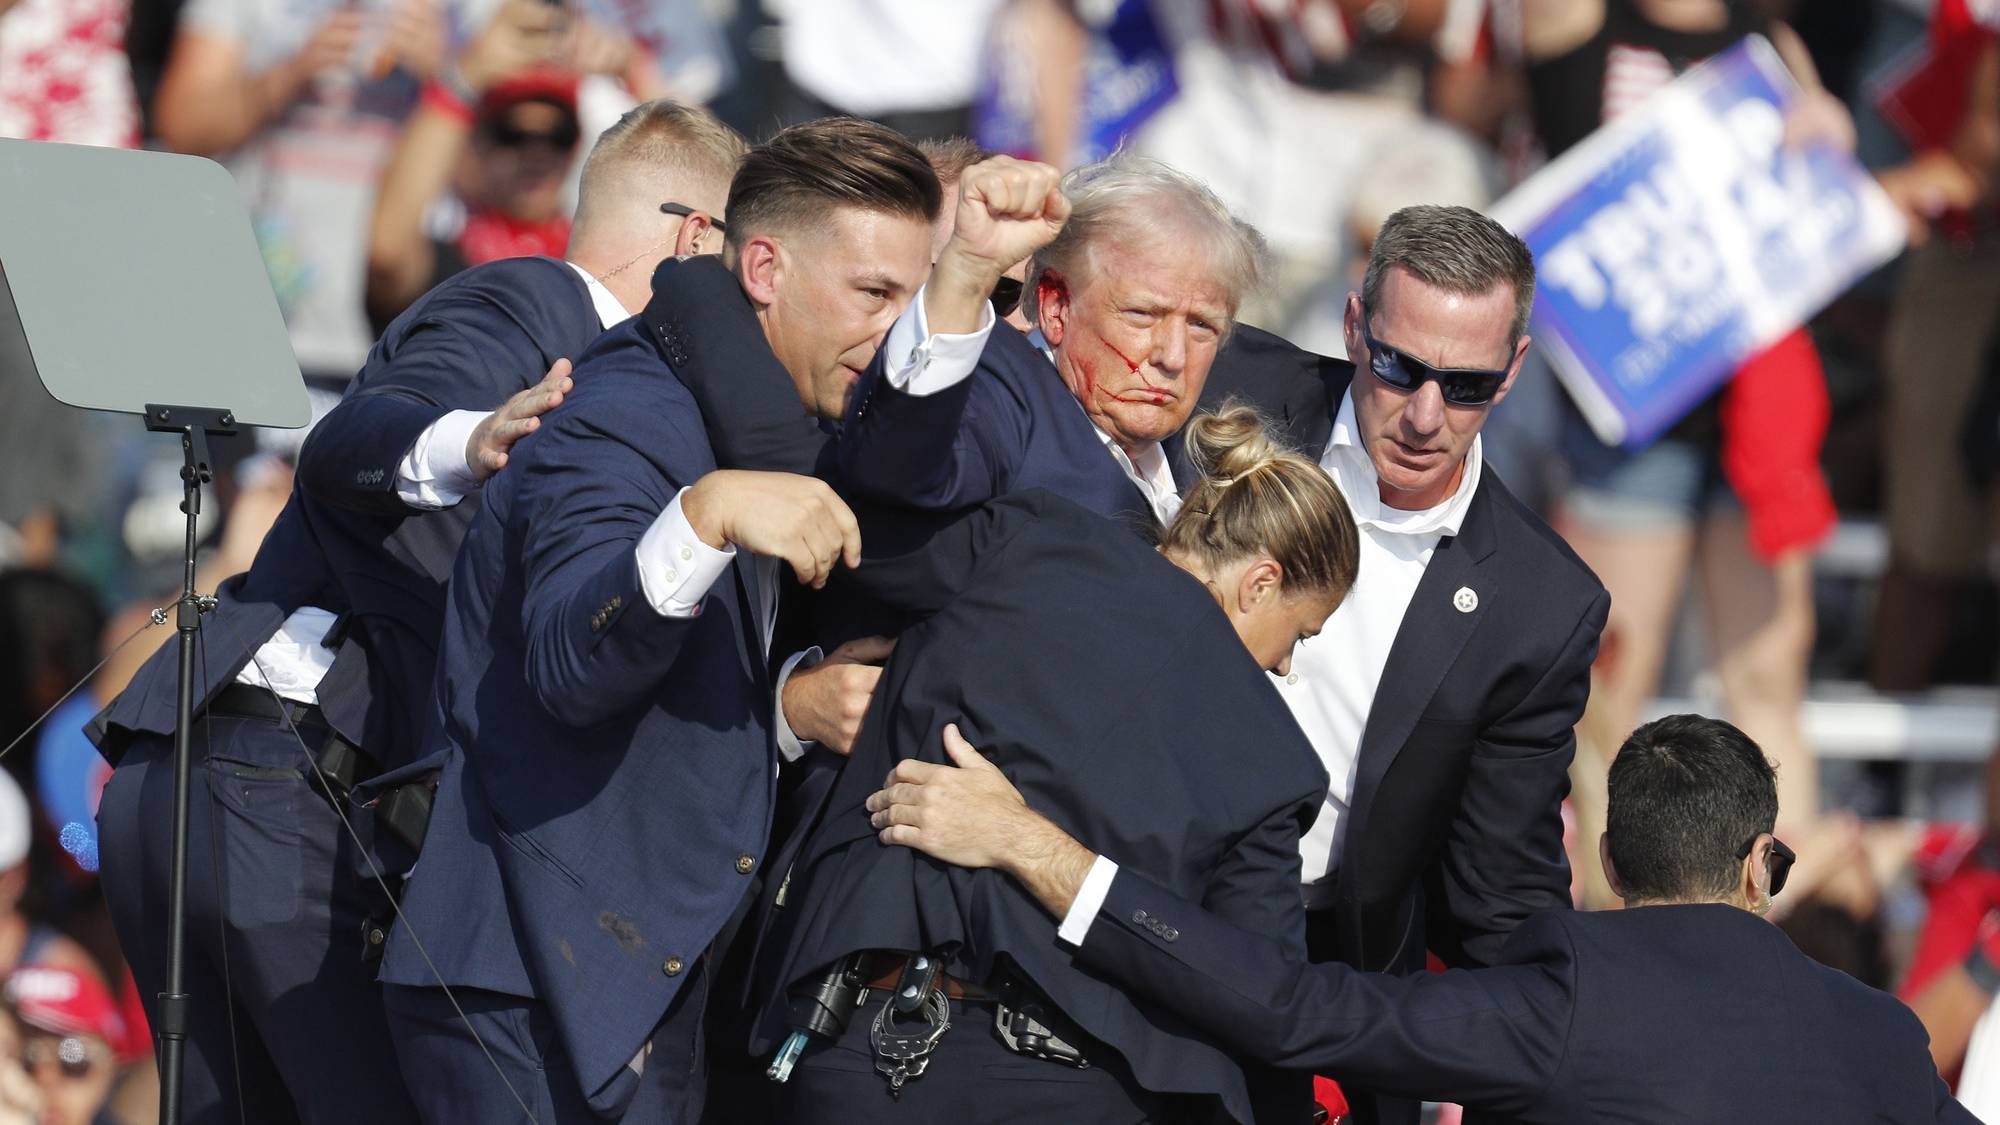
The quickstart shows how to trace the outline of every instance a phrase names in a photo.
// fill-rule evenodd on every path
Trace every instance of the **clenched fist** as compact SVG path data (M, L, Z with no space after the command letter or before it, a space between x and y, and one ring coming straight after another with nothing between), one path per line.
M820 588L842 560L851 568L860 564L861 537L852 511L828 485L814 478L785 473L718 470L701 477L682 498L682 511L690 526L705 543L719 550L728 545L789 563L801 583Z
M818 744L844 757L851 752L886 660L894 648L894 639L873 635L842 644L816 666L795 670L784 686L782 704L787 721L797 738Z
M1003 272L1054 240L1070 214L1070 203L1060 190L1060 173L1049 165L1000 156L970 167L961 178L952 236L940 256L926 291L925 316L933 333L965 333L978 329L984 304Z

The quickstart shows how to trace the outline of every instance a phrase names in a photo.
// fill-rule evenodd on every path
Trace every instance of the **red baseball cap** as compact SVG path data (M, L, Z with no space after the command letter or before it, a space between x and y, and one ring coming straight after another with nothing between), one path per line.
M25 1025L58 1035L91 1035L115 1046L124 1039L124 1023L107 988L97 979L68 968L46 965L31 965L18 968L6 978L5 993Z
M556 105L573 117L577 116L579 76L572 71L546 67L538 67L505 78L487 88L476 107L476 115L481 118L494 118L514 105L528 101L545 101Z

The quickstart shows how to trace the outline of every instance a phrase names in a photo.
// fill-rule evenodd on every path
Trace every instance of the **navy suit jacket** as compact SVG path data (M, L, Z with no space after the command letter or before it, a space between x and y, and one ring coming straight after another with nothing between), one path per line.
M476 495L442 512L415 512L395 495L397 467L420 433L455 409L490 410L540 380L556 359L577 356L602 329L584 282L570 266L546 257L499 260L460 273L423 296L387 328L341 404L314 428L301 453L294 491L246 573L221 585L218 607L203 619L207 659L196 664L196 712L233 679L291 612L309 604L346 616L334 663L317 692L329 725L388 769L418 756L452 561L478 503ZM133 733L172 734L175 719L176 659L171 644L155 655L93 725L100 747L114 763Z
M1298 840L1319 809L1328 780L1317 756L1205 587L1121 527L1046 492L1032 491L990 504L941 532L920 553L870 561L844 578L873 587L927 618L901 635L823 818L792 871L781 968L765 980L776 993L765 1036L779 1032L784 987L860 949L955 949L965 977L982 981L1004 959L1012 962L1070 1018L1117 1051L1148 1090L1217 1096L1236 1120L1251 1121L1251 1089L1239 1064L1185 1024L1070 960L1032 899L999 873L952 868L877 841L863 801L895 763L907 757L944 762L941 728L953 722L1059 823L1221 914L1304 952ZM1293 1106L1302 1114L1310 1096L1297 1086Z
M972 376L939 393L919 397L891 387L885 375L887 355L880 351L855 389L834 451L843 493L890 508L929 512L959 512L1017 491L1042 488L1099 514L1147 528L1158 526L1153 510L1107 449L1100 433L1051 364L1025 336L1004 324L995 324ZM1180 472L1177 436L1168 452Z
M1796 1125L1969 1123L1975 1120L1950 1095L1934 1067L1922 1025L1899 1001L1807 958L1780 930L1740 909L1721 904L1657 906L1593 913L1549 911L1524 922L1506 942L1496 967L1396 978L1330 964L1304 965L1278 942L1225 922L1141 874L1120 871L1078 956L1084 963L1187 1015L1241 1051L1286 1066L1312 1068L1377 1090L1464 1104L1470 1121L1571 1125L1721 1122Z
M690 619L660 616L645 599L635 555L636 543L679 491L716 468L697 402L662 359L645 323L636 318L604 334L577 362L575 395L516 447L508 468L490 482L453 574L436 686L441 775L433 816L383 968L385 982L421 987L437 981L406 935L415 928L445 982L536 998L547 1007L585 1096L601 1106L617 1103L617 1081L751 886L768 835L776 761L751 555L741 552ZM682 1065L672 1054L656 1053L652 1065Z

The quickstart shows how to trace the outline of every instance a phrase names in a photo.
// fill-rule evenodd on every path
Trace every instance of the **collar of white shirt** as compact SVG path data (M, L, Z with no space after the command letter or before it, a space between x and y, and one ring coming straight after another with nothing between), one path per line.
M602 327L608 330L627 319L632 315L598 278L576 263L566 263L583 279Z
M1152 443L1141 447L1136 454L1130 454L1092 420L1093 429L1119 466L1147 497L1156 517L1163 526L1171 522L1180 508L1180 496L1168 459L1159 443ZM1029 333L1029 342L1054 365L1054 351L1037 327Z
M1389 507L1380 500L1378 476L1357 432L1351 392L1344 396L1320 465L1335 479L1358 524L1391 534L1457 536L1482 476L1483 458L1481 438L1477 434L1466 458L1464 474L1455 493L1441 504L1423 510L1409 511Z

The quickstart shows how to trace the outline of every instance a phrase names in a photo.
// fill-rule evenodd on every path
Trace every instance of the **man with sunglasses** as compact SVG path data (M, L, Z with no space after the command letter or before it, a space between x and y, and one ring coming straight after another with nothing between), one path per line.
M1291 960L1273 937L1243 930L1078 843L1026 805L1002 773L974 751L946 745L957 767L906 760L868 802L884 842L909 845L950 863L1006 869L1062 922L1058 934L1084 966L1165 1004L1246 1056L1337 1075L1371 1089L1465 1105L1469 1121L1573 1125L1705 1122L1818 1125L1829 1122L1973 1122L1936 1073L1921 1023L1895 999L1814 962L1763 920L1796 856L1771 834L1779 810L1774 770L1758 746L1727 721L1678 714L1642 726L1623 744L1609 771L1607 827L1599 843L1606 871L1627 909L1601 912L1543 911L1516 928L1492 967L1401 978ZM1086 902L1086 886L1103 882L1104 894Z
M1334 477L1360 528L1362 560L1356 586L1319 635L1301 644L1278 687L1333 778L1325 806L1302 844L1310 955L1364 969L1403 973L1422 969L1428 950L1456 967L1492 964L1513 929L1532 914L1570 905L1560 809L1608 598L1597 579L1484 463L1478 431L1520 371L1535 281L1531 252L1515 235L1466 207L1421 206L1392 214L1374 244L1361 292L1349 296L1344 315L1349 364L1301 354L1280 342L1246 340L1238 362L1219 362L1202 398L1209 407L1235 396L1257 404ZM1348 1089L1357 1121L1415 1122L1417 1103Z

